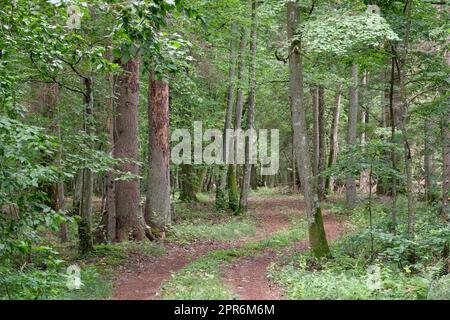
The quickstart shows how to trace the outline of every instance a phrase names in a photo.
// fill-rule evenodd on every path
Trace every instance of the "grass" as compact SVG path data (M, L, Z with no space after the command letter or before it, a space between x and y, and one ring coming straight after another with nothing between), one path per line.
M255 235L256 231L256 225L251 216L248 214L240 216L233 216L225 212L215 212L211 205L205 204L187 204L179 203L176 207L176 221L169 229L166 234L166 241L181 244L188 244L200 240L212 240L222 242L232 241L243 237Z
M113 274L111 270L103 268L98 266L92 265L87 265L81 268L80 277L82 282L82 286L77 290L70 290L66 289L59 295L54 298L64 300L95 300L106 299L110 297L112 293L112 282Z
M185 244L198 240L212 240L224 242L238 239L247 236L251 236L255 234L256 230L255 223L246 219L244 220L232 220L216 223L209 221L185 221L173 226L168 233L167 240L171 242Z

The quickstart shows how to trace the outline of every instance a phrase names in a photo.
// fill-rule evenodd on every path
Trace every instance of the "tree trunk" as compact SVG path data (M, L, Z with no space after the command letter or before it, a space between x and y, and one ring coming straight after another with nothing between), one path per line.
M130 174L134 176L126 181L122 180L116 181L115 189L116 193L115 203L116 207L116 219L117 223L116 236L116 241L125 241L129 239L130 232L132 232L133 238L139 241L143 239L144 231L142 220L140 189L139 173L138 159L138 130L139 98L139 70L140 60L138 56L127 61L122 61L121 64L123 71L118 77L117 84L117 105L115 125L116 123L114 142L115 140L114 157L117 159L123 159L117 166L117 170L125 174Z
M380 94L381 112L382 124L383 128L388 128L391 126L390 117L390 92L389 85L390 81L388 76L389 70L390 60L386 60L386 67L382 69L380 76L380 82L382 85L382 90ZM392 195L391 191L392 189L390 185L391 181L390 177L385 177L381 176L383 177L379 177L376 186L376 191L377 195ZM384 161L388 162L390 156L388 152L382 155L387 159Z
M112 171L108 171L105 175L105 184L106 202L105 206L107 218L107 231L106 237L108 242L111 243L115 240L116 236L116 218L115 195L115 183ZM108 136L108 142L107 153L113 155L114 153L114 141L115 121L114 117L115 111L114 105L115 85L114 86L115 78L110 73L106 77L109 87L109 95L106 100L106 110L108 114L106 124Z
M256 101L256 65L257 43L257 5L256 0L252 0L251 14L252 18L251 31L251 56L250 79L249 102L247 116L247 130L253 130L254 124L254 112ZM245 161L241 194L239 205L239 212L246 212L248 205L248 197L250 186L252 165L250 162L250 144L253 138L251 134L250 134L245 146Z
M442 157L443 161L442 186L443 195L442 200L442 215L444 219L448 221L450 212L448 205L449 201L450 183L450 112L449 108L444 110L442 117L442 127L441 131L442 137ZM445 57L447 65L450 65L450 54L447 50L445 53ZM447 247L447 255L448 253L448 245Z
M170 156L169 137L169 86L164 80L155 80L152 72L150 72L149 77L150 82L148 100L148 117L149 125L148 132L149 142L148 146L149 158L149 170L147 194L145 211L146 223L152 227L153 233L157 236L162 236L167 226L171 223L170 198L170 181L169 160Z
M245 28L242 28L241 33L240 46L238 58L238 74L236 107L235 111L234 124L234 130L240 130L241 128L244 101L243 92L243 81L245 62L246 36L246 32ZM239 194L237 180L237 162L238 145L236 140L234 146L234 164L229 164L228 171L228 181L229 203L229 208L235 213L239 211Z
M369 122L369 104L365 102L369 99L367 98L368 94L367 85L368 78L368 74L366 70L363 73L361 93L360 95L364 100L362 104L364 106L361 110L361 117L360 121L361 127L360 138L360 142L363 147L366 142L367 138L366 134L367 126ZM369 181L370 180L369 173L369 169L368 169L361 172L360 176L359 185L361 192L365 193L369 193L370 184Z
M230 52L229 61L228 90L227 89L226 103L227 105L225 119L223 133L223 159L224 165L217 169L216 178L217 183L216 196L216 209L220 211L225 208L225 192L228 178L227 167L229 152L227 142L228 139L227 134L227 129L231 129L232 125L233 115L234 93L235 79L236 48L236 42L237 24L233 21L231 24Z
M337 93L335 97L335 103L333 113L333 119L331 131L330 136L330 148L328 160L328 169L335 164L337 159L338 149L339 136L338 135L340 115L341 103L341 94ZM327 176L325 182L325 190L328 195L331 190L333 183L333 179L329 176ZM341 89L340 85L338 87L338 93Z
M325 183L324 178L320 175L325 169L325 151L326 147L325 134L325 92L323 87L319 87L318 92L318 125L319 141L318 166L317 185L318 195L320 200L325 200Z
M92 223L92 205L93 183L93 172L88 168L86 167L82 169L82 183L80 201L80 210L79 208L80 219L78 223L79 233L79 249L81 254L85 254L92 250L93 250ZM93 97L92 78L84 78L85 92L85 101L84 130L89 137L92 133L93 119L92 111L93 113Z
M358 65L354 62L351 67L351 85L349 91L350 95L348 115L348 120L347 143L348 147L354 146L356 143L357 123L358 105ZM356 187L355 178L353 174L348 174L346 178L346 199L347 207L351 209L354 208L356 201Z
M319 170L319 159L320 149L319 142L320 138L319 129L319 91L317 87L310 88L312 103L312 128L313 126L312 133L312 145L313 151L312 168L313 176L317 177Z
M251 179L250 183L251 185L251 189L253 190L257 190L259 185L258 181L258 177L256 165L254 163L252 166Z
M434 178L434 147L435 141L433 133L433 127L431 123L430 119L426 119L425 127L424 144L424 164L425 186L425 200L429 203L434 203L438 198L435 191L436 188Z
M312 174L308 149L309 144L306 127L306 114L304 104L303 81L303 70L301 52L301 44L298 39L293 39L299 23L299 10L297 2L289 1L287 4L287 30L288 38L290 42L289 73L290 93L292 104L292 117L297 160L298 170L300 177L305 201L305 205L309 227L309 239L312 250L316 257L322 257L330 254L325 232L320 205L317 194L314 189L314 184Z
M395 57L392 57L391 66L391 78L390 82L389 105L390 115L389 115L391 130L391 135L390 139L393 146L391 152L391 164L394 171L397 172L397 153L395 149L396 137L396 110L398 103L398 94L395 93L395 85L398 81L398 77L395 76ZM397 177L393 175L391 191L392 199L391 222L390 230L394 233L396 232L397 222Z
M180 197L179 196L180 201L187 202L192 202L196 201L197 180L197 176L195 172L195 168L190 164L181 164L180 178L181 182Z

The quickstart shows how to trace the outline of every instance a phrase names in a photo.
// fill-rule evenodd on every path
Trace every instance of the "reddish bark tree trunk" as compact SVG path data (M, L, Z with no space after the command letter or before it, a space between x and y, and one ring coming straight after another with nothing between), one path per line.
M164 234L166 227L171 222L170 199L170 181L169 160L170 156L169 139L169 86L164 80L155 80L152 73L148 76L151 83L149 91L148 114L149 127L148 131L149 145L149 171L147 195L145 211L145 216L147 224L151 226L154 234L161 237Z

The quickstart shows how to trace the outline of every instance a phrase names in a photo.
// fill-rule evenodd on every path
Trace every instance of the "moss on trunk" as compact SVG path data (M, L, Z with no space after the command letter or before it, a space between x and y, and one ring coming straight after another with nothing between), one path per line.
M315 218L313 223L309 225L309 239L310 243L313 253L316 258L320 258L330 256L330 250L327 241L324 226L322 214L321 209L317 207L315 214Z
M228 179L228 197L229 195L228 203L229 207L235 214L239 212L239 195L237 183L236 172L236 166L234 165L230 165L229 167L227 181Z

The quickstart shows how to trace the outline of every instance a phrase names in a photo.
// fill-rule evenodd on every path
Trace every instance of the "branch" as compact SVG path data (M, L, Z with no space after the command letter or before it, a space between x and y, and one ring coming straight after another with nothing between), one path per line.
M89 78L85 76L75 68L75 65L79 63L81 60L81 56L79 59L75 64L71 63L63 58L59 56L58 55L58 59L67 64L77 75L85 80L88 80Z

